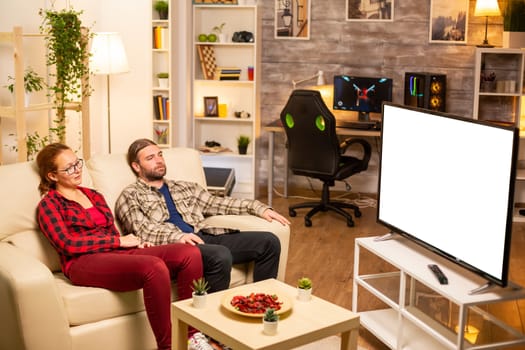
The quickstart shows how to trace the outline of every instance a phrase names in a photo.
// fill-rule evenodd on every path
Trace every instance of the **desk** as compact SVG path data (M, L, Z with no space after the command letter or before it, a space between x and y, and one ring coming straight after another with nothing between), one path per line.
M268 205L272 207L273 195L273 183L274 153L275 133L284 133L284 129L281 124L280 120L275 120L262 128L269 133L268 150ZM366 137L380 137L380 131L376 130L367 130L347 128L343 128L337 127L336 131L339 136ZM288 196L288 155L285 151L284 158L284 185L283 194L286 199Z

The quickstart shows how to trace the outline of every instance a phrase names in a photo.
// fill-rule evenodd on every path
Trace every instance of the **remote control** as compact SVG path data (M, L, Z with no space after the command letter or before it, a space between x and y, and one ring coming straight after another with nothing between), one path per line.
M447 278L441 270L438 265L434 264L429 264L428 266L429 268L434 274L440 283L441 284L448 284L448 280Z

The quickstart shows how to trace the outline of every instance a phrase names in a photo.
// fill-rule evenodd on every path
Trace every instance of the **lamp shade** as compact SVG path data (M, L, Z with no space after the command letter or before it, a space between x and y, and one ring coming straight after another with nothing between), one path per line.
M129 71L129 68L126 53L119 33L115 32L100 32L94 34L91 47L90 70L96 75L124 73Z
M500 16L501 12L497 0L477 0L476 3L474 12L474 16Z

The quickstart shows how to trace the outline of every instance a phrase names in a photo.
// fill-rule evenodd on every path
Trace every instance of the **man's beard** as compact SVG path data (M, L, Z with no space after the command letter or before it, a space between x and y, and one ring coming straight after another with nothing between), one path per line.
M155 168L149 171L146 170L145 169L143 174L145 179L148 181L153 181L162 180L164 177L166 173L166 167L162 167L162 169Z

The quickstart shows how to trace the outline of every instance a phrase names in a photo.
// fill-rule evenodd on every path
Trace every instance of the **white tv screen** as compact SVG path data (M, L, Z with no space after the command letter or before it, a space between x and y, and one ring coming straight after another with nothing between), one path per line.
M515 171L519 134L515 127L503 126L422 109L385 103L383 107L378 202L378 222L461 265L481 275L488 280L502 286L507 284L508 265L512 223Z

